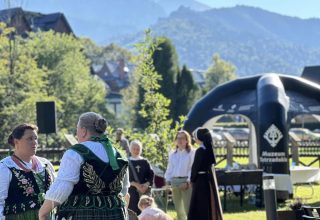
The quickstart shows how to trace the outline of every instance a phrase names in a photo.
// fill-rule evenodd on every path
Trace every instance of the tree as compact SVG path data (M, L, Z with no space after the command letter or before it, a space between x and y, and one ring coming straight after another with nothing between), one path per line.
M0 79L1 83L0 88L0 134L1 146L5 146L7 145L6 141L13 127L23 122L35 122L35 102L39 99L45 99L46 95L42 93L42 89L46 86L42 79L45 73L45 72L37 67L37 64L31 54L29 49L26 48L26 41L18 36L15 36L15 32L14 28L7 28L4 23L0 23L0 27L1 31L0 36Z
M106 116L111 117L106 107L106 92L104 84L100 79L91 76L89 62L82 51L83 45L79 40L70 35L56 33L50 31L44 32L30 33L28 42L28 46L36 59L38 67L45 70L46 74L43 80L46 81L46 87L43 89L47 96L51 96L55 97L57 103L58 119L59 128L64 128L70 131L74 130L79 114L88 111L94 111L99 112Z
M181 71L178 75L177 77L176 90L175 95L176 93L175 114L175 120L178 120L180 115L186 115L189 111L193 104L200 94L197 93L199 93L199 89L197 85L194 81L191 71L184 65Z
M211 65L208 69L205 74L206 83L205 84L204 93L206 93L210 90L221 84L234 79L237 77L236 72L235 73L236 69L235 66L228 62L221 59L219 55L215 54L213 57L213 65Z
M161 80L159 82L160 87L158 92L162 94L171 101L169 108L170 112L168 117L172 118L174 117L175 103L175 86L177 75L179 72L179 67L177 54L175 48L169 38L164 37L160 37L156 39L156 48L152 56L154 68L157 73L161 76Z
M126 49L122 48L116 44L112 43L106 46L100 46L96 45L93 41L87 38L83 38L81 39L80 39L83 46L84 52L87 58L94 64L102 64L106 62L107 61L118 61L122 59L123 59L127 61L131 60L132 56L130 52Z
M135 70L136 78L135 76L136 82L140 87L140 91L143 91L142 101L139 109L139 115L141 115L142 120L148 121L147 127L139 132L128 131L129 135L129 139L137 139L141 140L146 150L143 151L143 155L150 160L152 164L157 165L164 170L166 166L168 158L168 153L172 147L175 134L180 127L181 129L181 122L173 125L171 120L168 119L169 113L169 108L170 100L159 92L161 75L157 73L154 66L153 55L157 47L158 43L152 39L148 30L144 41L136 45L139 54L135 58L135 62L136 66ZM135 87L137 93L139 89Z
M24 122L35 123L36 113L36 101L56 101L58 127L60 131L58 135L52 135L49 139L54 146L61 146L61 138L65 132L71 133L75 131L77 121L79 114L88 111L94 111L99 112L108 118L113 118L107 111L105 98L106 94L105 86L102 81L90 75L89 63L82 51L82 46L80 41L72 36L63 34L55 33L51 31L45 32L29 33L28 39L23 39L17 36L12 38L14 31L6 28L2 24L0 36L0 78L1 82L0 89L0 138L5 142L9 133L16 125Z

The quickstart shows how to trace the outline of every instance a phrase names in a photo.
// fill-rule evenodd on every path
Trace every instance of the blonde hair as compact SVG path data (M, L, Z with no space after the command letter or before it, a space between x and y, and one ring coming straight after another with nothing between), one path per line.
M152 207L156 207L156 205L153 198L149 196L145 195L142 195L140 198L139 202L138 203L138 208L142 210L143 207L147 207L151 206Z
M142 153L142 147L143 149L142 144L139 140L134 140L130 142L129 148L130 152L131 152L133 145L137 145L138 146L140 150L140 154L139 155L143 154Z

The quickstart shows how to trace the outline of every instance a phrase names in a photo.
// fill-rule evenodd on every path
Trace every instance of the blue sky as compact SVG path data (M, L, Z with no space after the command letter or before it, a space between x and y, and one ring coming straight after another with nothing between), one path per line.
M231 7L237 5L245 5L258 7L274 12L285 15L293 16L303 18L313 18L315 17L320 18L320 0L196 0L206 4L210 6L219 8L220 7Z

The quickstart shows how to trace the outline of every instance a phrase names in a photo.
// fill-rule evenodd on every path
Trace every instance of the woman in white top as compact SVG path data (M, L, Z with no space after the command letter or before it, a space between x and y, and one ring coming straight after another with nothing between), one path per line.
M192 190L190 182L191 170L194 158L194 149L192 149L191 140L190 134L186 131L182 130L177 133L175 141L176 141L176 150L169 154L169 159L165 177L167 184L172 186L172 191L173 201L177 214L177 220L186 220L189 209L190 200L191 198Z
M96 220L100 219L123 220L127 218L125 206L124 197L127 194L129 185L128 170L128 163L112 146L110 141L104 134L107 124L106 120L99 114L92 112L87 112L80 116L77 127L77 137L80 143L69 148L65 153L62 158L57 178L50 188L45 197L45 201L39 212L39 219L42 220L46 219L48 213L55 207L59 205L58 211L56 215L56 219L75 219L79 220L84 219Z
M14 129L8 139L8 143L15 148L13 155L7 157L0 161L0 220L20 219L37 220L38 218L38 212L44 200L44 194L48 189L54 177L54 169L51 163L47 159L35 156L38 144L38 137L37 132L38 128L34 125L30 124L21 124Z

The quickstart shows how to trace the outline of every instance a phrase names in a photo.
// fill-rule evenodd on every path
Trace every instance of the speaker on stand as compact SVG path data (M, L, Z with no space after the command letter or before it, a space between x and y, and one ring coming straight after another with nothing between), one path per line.
M39 130L39 134L46 134L46 148L48 145L48 134L52 133L56 133L57 129L56 124L56 117L55 102L53 101L50 101L46 102L37 102L36 105L37 121L37 125Z

